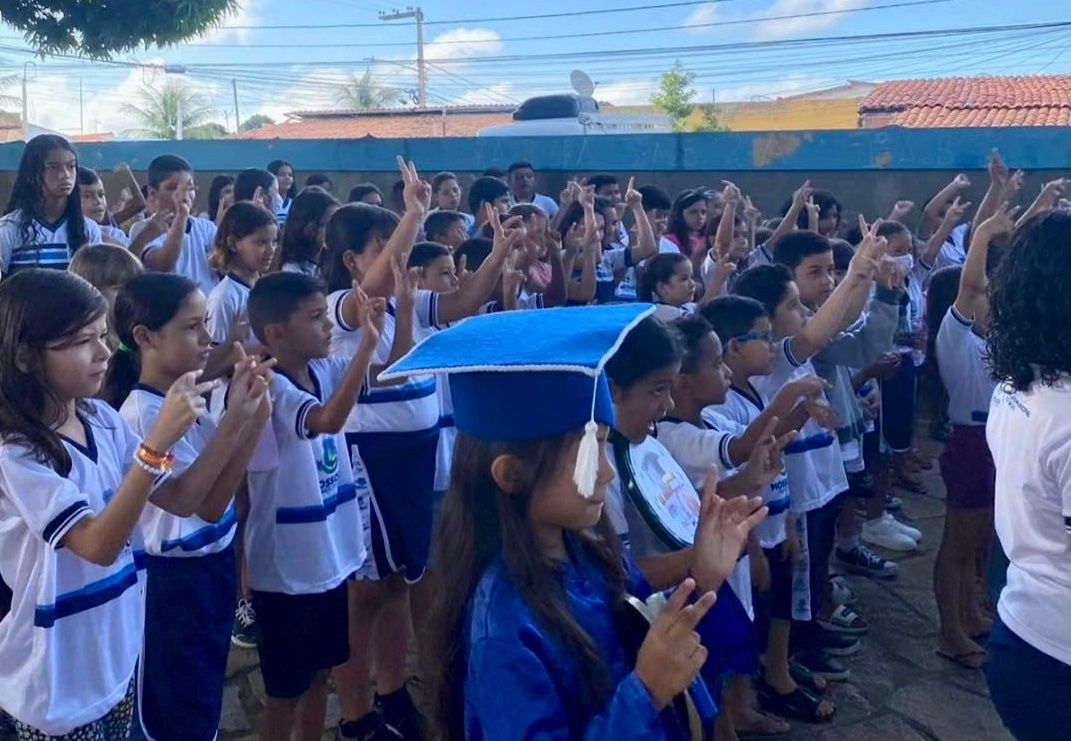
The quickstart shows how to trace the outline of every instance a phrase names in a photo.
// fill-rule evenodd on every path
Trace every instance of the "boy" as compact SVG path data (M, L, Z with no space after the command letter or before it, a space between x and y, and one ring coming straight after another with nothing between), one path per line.
M345 662L350 654L346 579L360 568L367 557L367 524L362 521L361 502L369 496L365 477L355 477L341 430L358 399L382 326L385 302L359 294L362 331L361 346L351 361L328 358L332 326L323 289L315 280L297 273L276 273L259 280L250 293L248 311L253 332L277 363L270 390L273 407L270 432L266 432L249 468L250 509L245 532L246 568L259 630L258 646L267 700L260 727L260 739L287 741L296 726L298 739L318 739L322 736L329 669Z
M489 299L480 309L478 313L490 313L507 310L527 310L561 306L565 301L565 276L561 258L555 247L547 254L552 270L552 279L543 293L527 292L521 287L523 274L512 267L522 261L524 246L522 242L512 249L503 272L491 293ZM471 273L479 269L492 253L493 240L477 237L465 241L457 250L454 256L459 263L464 260L464 273Z
M538 207L551 219L555 217L559 208L557 203L553 198L536 192L534 170L530 162L520 161L510 165L508 169L508 177L511 199L514 204L530 203Z
M448 247L453 251L460 247L468 237L465 215L455 211L436 210L429 213L424 222L424 231L427 241L435 242Z
M480 236L481 232L488 223L488 219L484 207L485 203L490 204L501 214L506 213L510 205L509 190L507 185L497 178L484 176L475 180L470 188L468 196L468 206L475 219L469 231L469 237Z
M212 221L190 215L196 193L192 169L187 161L175 155L162 155L152 160L149 165L147 175L150 200L157 204L157 215L140 223L131 229L131 244L142 243L152 235L141 255L146 269L179 274L195 282L205 295L209 295L219 281L219 274L209 266L208 259L216 234L216 226ZM146 234L142 234L143 230L151 230Z

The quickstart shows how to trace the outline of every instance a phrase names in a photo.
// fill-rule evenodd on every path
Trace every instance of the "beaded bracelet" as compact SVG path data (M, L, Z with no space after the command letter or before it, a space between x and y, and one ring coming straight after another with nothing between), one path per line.
M172 468L174 457L172 453L161 454L142 444L136 450L133 457L134 463L147 473L158 477L170 472Z

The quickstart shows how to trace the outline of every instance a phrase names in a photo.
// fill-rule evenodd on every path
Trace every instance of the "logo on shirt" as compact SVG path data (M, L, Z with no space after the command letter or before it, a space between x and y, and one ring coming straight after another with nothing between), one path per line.
M320 460L316 463L321 477L334 475L338 472L339 464L337 447L334 438L329 436L322 437Z

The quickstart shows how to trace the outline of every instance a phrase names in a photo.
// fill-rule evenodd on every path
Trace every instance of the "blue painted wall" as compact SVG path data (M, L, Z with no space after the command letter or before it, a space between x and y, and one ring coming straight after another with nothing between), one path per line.
M541 172L776 172L964 170L984 170L988 152L995 146L1010 165L1027 170L1071 170L1071 128L1003 128L995 129L893 129L846 131L519 138L315 141L136 141L78 145L81 160L87 166L108 170L117 162L127 162L136 172L144 169L152 158L165 152L183 155L200 171L233 171L279 158L293 162L300 172L353 173L395 173L394 157L399 153L416 162L423 173L440 171L477 172L492 164L504 166L513 161L528 160ZM22 144L0 144L0 172L17 170Z

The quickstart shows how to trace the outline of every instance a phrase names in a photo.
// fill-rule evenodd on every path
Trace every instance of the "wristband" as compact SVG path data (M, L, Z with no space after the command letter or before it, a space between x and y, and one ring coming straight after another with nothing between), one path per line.
M174 457L171 453L161 454L142 444L136 450L133 457L134 463L143 470L155 476L161 476L167 473L171 472Z

